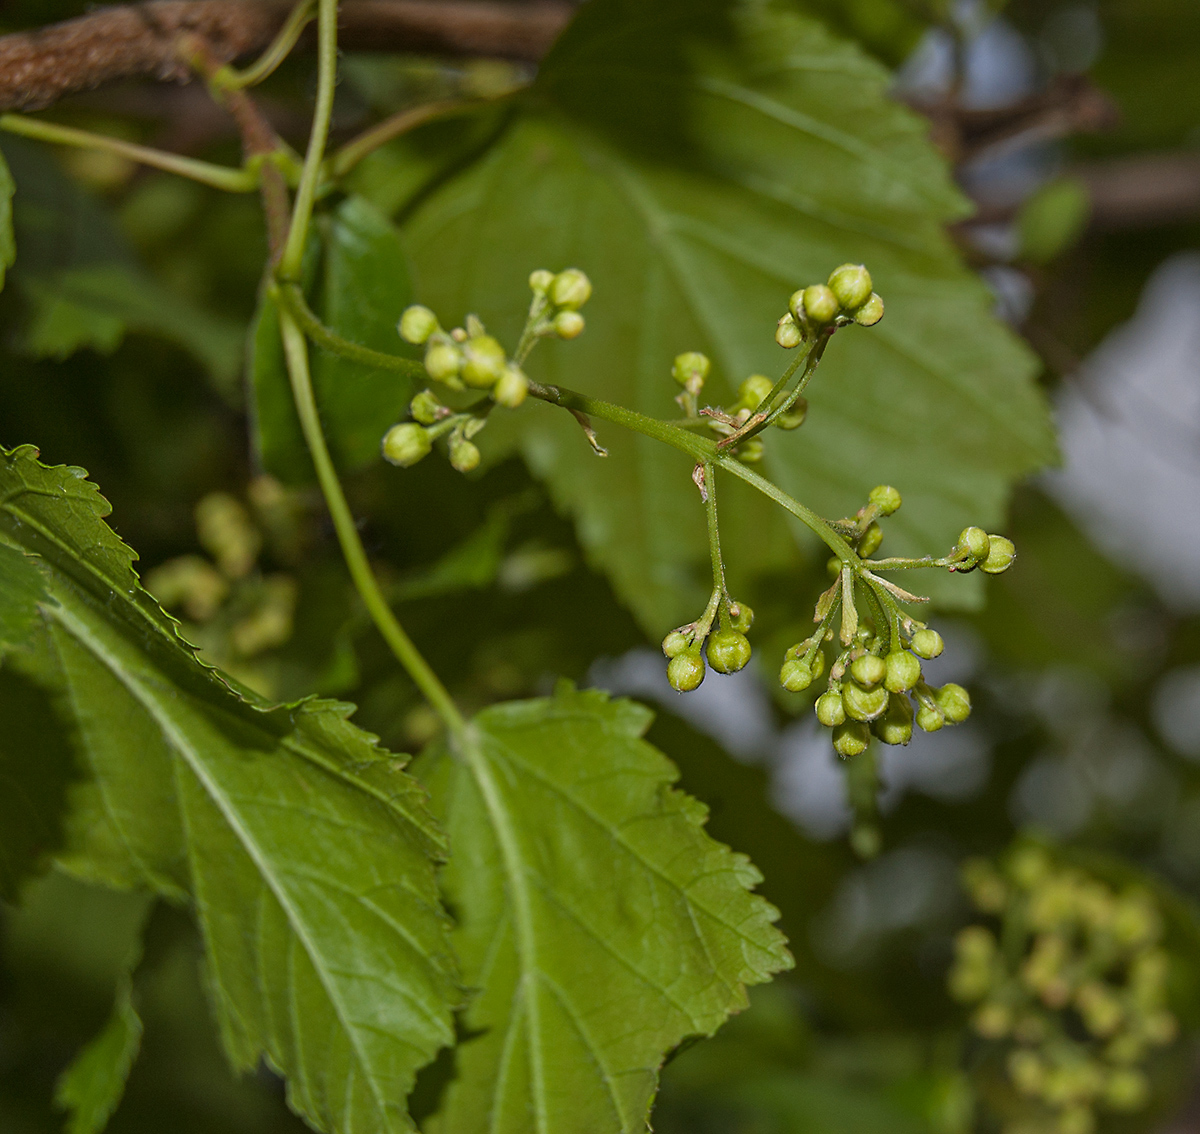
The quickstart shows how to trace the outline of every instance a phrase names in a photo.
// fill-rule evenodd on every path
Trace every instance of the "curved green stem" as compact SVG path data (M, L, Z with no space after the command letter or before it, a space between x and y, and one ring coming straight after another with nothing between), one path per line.
M280 325L290 382L301 425L348 569L369 613L388 645L453 735L461 736L465 729L465 722L447 690L408 636L393 613L372 571L353 516L341 486L325 440L313 394L306 342L302 331L287 311L280 311Z
M727 630L729 621L726 579L720 540L718 515L716 499L716 481L714 465L707 461L703 466L703 480L711 566L712 570L714 593L718 595L718 608L722 630Z
M294 204L291 225L279 268L279 276L291 283L299 278L315 199L322 171L324 152L328 136L336 81L337 47L337 0L319 0L318 19L318 82L315 110L304 165Z
M395 355L374 350L344 338L322 323L308 305L300 287L292 283L281 283L277 288L278 298L305 333L314 343L330 352L375 368L394 370L419 380L428 377L424 367L421 363Z
M270 76L283 62L295 46L306 26L311 20L317 0L299 0L275 38L255 63L240 71L228 66L220 68L209 80L211 85L224 90L241 90L260 83Z
M41 141L107 152L226 191L239 193L255 191L259 185L259 175L254 169L234 168L194 159L95 133L27 117L16 113L0 114L0 130Z

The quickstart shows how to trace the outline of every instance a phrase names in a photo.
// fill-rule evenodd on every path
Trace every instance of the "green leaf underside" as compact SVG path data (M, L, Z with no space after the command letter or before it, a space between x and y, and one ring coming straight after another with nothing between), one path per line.
M143 1030L141 1020L132 1002L129 981L126 977L120 984L113 1012L103 1030L80 1053L63 1074L58 1083L55 1096L56 1103L71 1113L66 1125L66 1134L97 1134L104 1129L122 1097L126 1080L139 1051Z
M876 482L895 483L906 504L888 524L888 554L943 552L966 523L998 524L1011 481L1053 457L1052 433L1030 355L991 315L991 295L963 267L941 228L966 210L917 117L886 99L889 76L880 66L782 3L737 5L728 25L719 3L600 1L584 11L548 57L532 92L507 134L470 168L433 192L408 220L406 230L426 302L450 319L472 310L512 342L524 317L524 277L535 267L583 266L596 284L582 340L538 348L530 373L662 417L677 417L669 363L681 349L704 349L716 366L703 400L720 403L748 373L778 374L789 357L773 343L773 326L795 286L817 281L845 260L867 262L888 309L878 328L839 331L811 388L810 421L797 433L767 435L766 471L783 486L829 517L853 512ZM597 462L569 416L541 406L492 422L484 445L518 444L561 504L575 513L582 541L647 627L656 632L691 616L704 587L705 536L686 457L599 423L611 460ZM761 571L787 521L753 510L739 519L749 538L728 543L734 574ZM963 603L979 598L973 579L921 578L920 589Z
M238 1068L252 1068L263 1057L287 1077L289 1103L319 1129L342 1132L410 1130L404 1102L417 1070L453 1039L451 1012L458 1000L454 968L432 869L445 848L419 785L346 718L352 707L324 700L277 708L249 700L196 660L169 620L138 585L130 552L102 521L110 507L78 469L42 467L33 448L0 451L0 545L27 553L40 571L45 592L36 632L7 658L53 690L89 779L74 788L64 865L85 877L108 884L149 886L164 896L192 899L203 934L212 999L228 1052Z
M411 297L407 260L396 229L374 206L359 196L348 197L321 228L320 295L314 306L325 323L344 338L385 353L398 353L404 346L397 332L398 319ZM312 362L314 392L332 454L341 469L355 470L379 458L382 436L391 425L402 419L414 391L411 380L395 371L373 369L313 347ZM279 340L277 315L268 296L263 295L252 333L251 379L256 447L264 468L290 483L307 483L314 475L293 403Z
M706 836L704 806L671 786L678 773L665 757L641 738L652 716L640 705L562 684L553 698L497 705L474 718L472 752L459 761L443 752L422 758L416 770L429 786L456 853L442 878L459 923L456 941L467 985L481 989L465 1015L469 1031L484 1033L458 1048L456 1078L430 1131L447 1134L488 1130L492 1134L593 1134L644 1131L662 1060L684 1037L709 1034L746 1003L744 985L762 982L791 963L771 905L749 892L761 877L748 860Z

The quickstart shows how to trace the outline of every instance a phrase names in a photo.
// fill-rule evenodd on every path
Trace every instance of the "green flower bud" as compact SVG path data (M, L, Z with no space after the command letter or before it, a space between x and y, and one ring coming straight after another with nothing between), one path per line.
M833 728L840 725L846 720L846 714L843 699L840 691L830 690L818 697L815 704L816 716L822 725Z
M545 295L554 283L555 277L554 273L545 269L539 269L532 272L529 278L529 286L535 295Z
M872 294L872 280L866 268L860 264L844 264L833 271L828 279L828 285L842 309L853 310L864 304Z
M571 268L558 273L550 287L549 294L551 301L558 307L574 310L583 306L588 300L592 292L591 282L581 270Z
M719 673L730 674L741 670L749 661L751 654L751 646L746 636L736 631L719 630L710 635L707 646L708 663Z
M842 688L842 698L847 716L851 719L862 722L869 722L880 716L887 707L889 695L886 689L881 686L867 691L855 683L849 683Z
M764 375L756 374L748 377L739 385L738 398L740 404L753 410L757 408L771 392L774 387L774 382Z
M570 340L579 336L585 329L585 318L576 310L564 310L557 313L553 320L554 333L561 339Z
M429 308L421 305L408 306L402 314L398 327L399 334L407 342L417 345L424 344L430 336L440 329L436 316Z
M816 680L824 674L826 667L826 658L824 652L818 648L811 661L810 665L813 675L813 679Z
M864 688L870 688L880 683L886 675L887 667L883 659L874 655L868 654L854 660L850 667L850 674L854 681Z
M427 431L418 423L403 423L391 427L385 435L382 442L382 455L388 462L401 467L410 467L425 457L431 451L432 443Z
M941 635L936 631L930 628L922 628L913 633L911 641L912 652L922 659L929 660L937 657L943 652L944 642Z
M878 523L872 522L865 531L859 543L857 550L859 555L864 558L873 555L881 545L883 538L883 531Z
M510 408L515 408L522 404L526 398L529 387L528 379L516 364L510 363L504 370L492 391L492 397L498 404Z
M673 630L663 639L662 648L664 655L670 659L678 656L686 651L690 645L690 638L679 630Z
M826 563L826 572L830 578L835 579L839 577L843 565L841 559L837 556L831 556Z
M743 602L734 601L730 603L729 612L732 628L736 631L743 634L751 628L754 618L754 613L751 607Z
M703 681L705 674L705 664L697 652L684 652L672 658L668 663L667 672L669 682L673 688L679 692L687 692L696 689Z
M884 317L884 304L882 298L876 293L872 293L868 299L852 313L856 323L863 326L868 327L875 325Z
M467 385L481 389L489 389L494 386L504 371L507 361L503 347L494 337L485 334L471 338L464 344L463 351L465 359L461 374L462 379Z
M783 662L779 675L779 680L782 687L790 692L798 693L808 688L812 683L814 676L809 666L800 659L788 659Z
M463 366L463 353L454 343L434 342L427 347L424 359L424 364L427 372L434 380L446 382L457 378Z
M825 285L818 284L805 288L803 294L804 309L810 322L819 325L830 323L839 313L839 303L832 290Z
M792 349L800 345L803 340L803 334L790 312L779 318L775 335L775 340L778 345L786 349Z
M980 565L983 571L990 574L999 574L1008 569L1016 558L1016 553L1014 543L1005 537L997 535L989 535L989 549L987 557Z
M798 289L789 297L788 308L789 312L793 317L794 321L799 324L803 324L806 319L804 304L804 289Z
M414 396L410 404L410 413L414 420L424 425L431 425L440 419L445 408L429 389L424 389Z
M788 431L798 428L803 424L806 418L808 407L808 400L801 395L795 401L789 411L780 415L775 419L774 424L777 428Z
M754 436L741 443L737 448L736 455L738 460L745 464L754 464L762 461L764 453L764 442L760 437Z
M851 758L861 755L869 745L870 733L867 725L855 722L847 722L835 727L833 735L833 746L838 755L843 758Z
M935 732L940 730L946 721L941 709L935 706L931 707L919 704L916 715L916 724L925 732Z
M471 441L452 433L449 442L449 457L452 467L463 474L472 471L479 465L481 458L480 450Z
M981 528L972 525L961 532L956 545L956 550L967 554L970 559L976 562L981 562L987 559L990 549L990 540L988 534Z
M900 507L902 503L901 495L894 487L886 485L879 485L872 489L868 496L868 502L876 507L880 515L889 516L895 513Z
M913 733L913 709L908 697L903 694L889 694L888 704L884 714L873 723L872 730L877 737L885 743L891 745L906 745L911 741Z
M680 354L675 358L672 371L673 376L678 384L694 395L699 393L710 370L710 360L703 353L691 351Z
M913 688L921 678L921 662L911 653L899 649L888 655L885 662L886 670L884 685L891 693L903 693Z
M962 686L952 683L947 683L936 694L936 700L948 723L955 724L963 722L969 717L971 710L971 704L969 694Z

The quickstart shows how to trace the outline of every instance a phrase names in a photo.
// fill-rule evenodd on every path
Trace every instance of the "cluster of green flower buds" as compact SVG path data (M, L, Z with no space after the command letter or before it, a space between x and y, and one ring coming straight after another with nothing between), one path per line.
M476 316L467 316L465 328L456 328L448 332L443 331L434 313L426 307L415 305L404 310L399 325L400 336L413 345L426 345L424 364L430 378L458 391L468 388L490 391L493 401L513 409L524 401L528 391L528 380L518 364L510 359L497 339L488 333Z
M973 526L962 530L955 546L947 558L949 569L956 572L970 572L978 567L988 574L1001 574L1011 566L1016 557L1014 543L1005 537L986 533L982 528Z
M873 289L871 275L863 265L847 263L835 269L824 284L814 284L798 290L790 297L787 313L778 321L775 336L778 344L788 350L796 347L820 330L856 323L863 326L873 326L882 319L884 312L883 300Z
M978 1036L1008 1046L1005 1067L1017 1097L1007 1129L1049 1134L1091 1134L1097 1108L1130 1112L1143 1108L1150 1092L1144 1066L1152 1049L1170 1044L1179 1030L1167 1005L1168 956L1162 948L1163 918L1153 895L1144 887L1130 886L1118 891L1078 867L1057 865L1042 846L1026 843L1012 850L998 868L986 860L970 860L963 869L964 883L976 909L999 920L998 933L979 923L960 931L948 986L958 1000L975 1006L971 1022Z
M747 605L715 592L703 618L669 632L662 642L663 653L668 658L667 675L671 686L679 692L688 692L697 688L705 678L705 654L710 666L719 673L730 674L740 671L749 663L752 650L746 634L753 622L753 610ZM719 619L718 626L713 630L713 623Z
M530 312L531 322L544 324L534 332L541 335L551 333L562 339L575 339L585 330L585 320L580 311L592 294L592 286L588 276L579 269L569 268L556 274L546 269L535 270L528 280L534 297Z
M410 403L412 421L399 423L388 430L382 441L382 453L387 462L403 467L411 467L429 454L436 439L446 435L450 463L458 472L467 473L478 467L481 459L480 451L472 440L486 424L486 412L455 412L443 405L429 389L417 393Z

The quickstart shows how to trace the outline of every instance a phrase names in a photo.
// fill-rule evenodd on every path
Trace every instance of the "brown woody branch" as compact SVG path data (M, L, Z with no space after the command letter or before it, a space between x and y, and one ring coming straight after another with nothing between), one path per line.
M100 9L77 19L35 30L0 37L0 110L33 109L48 106L67 95L121 79L150 76L162 80L186 81L190 73L180 56L180 41L191 36L203 41L212 57L225 63L262 50L268 45L291 9L291 0L152 0L146 3ZM478 0L345 0L340 9L341 40L343 47L501 57L529 61L540 59L571 17L573 7L562 0L539 0L535 3L509 4Z

